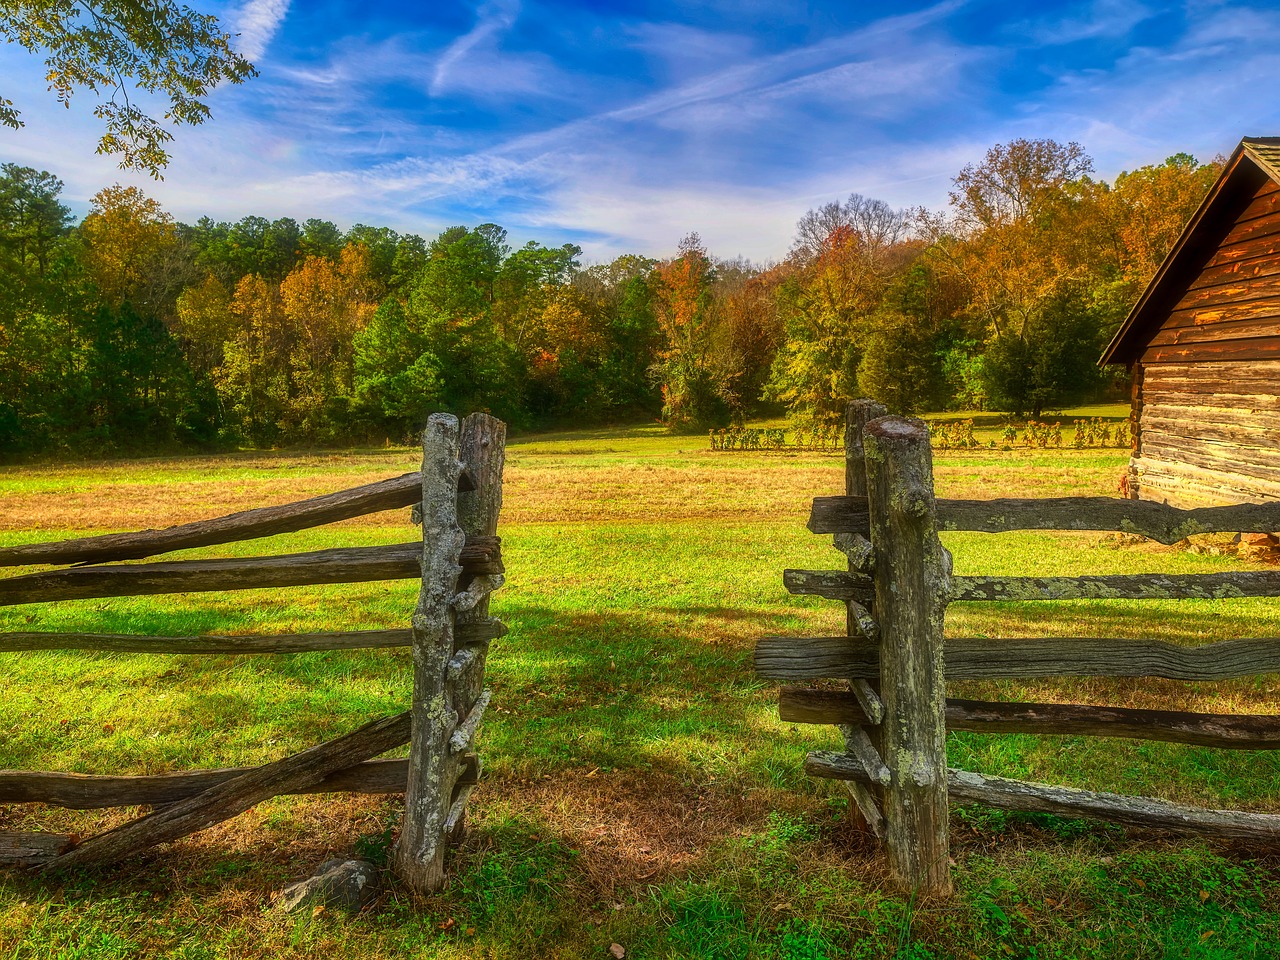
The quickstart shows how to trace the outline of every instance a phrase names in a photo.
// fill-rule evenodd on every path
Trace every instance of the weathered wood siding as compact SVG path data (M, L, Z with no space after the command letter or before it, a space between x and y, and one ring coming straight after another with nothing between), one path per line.
M1131 488L1140 498L1187 506L1280 498L1280 187L1266 179L1225 227L1225 234L1148 342L1135 369L1135 450L1130 469Z

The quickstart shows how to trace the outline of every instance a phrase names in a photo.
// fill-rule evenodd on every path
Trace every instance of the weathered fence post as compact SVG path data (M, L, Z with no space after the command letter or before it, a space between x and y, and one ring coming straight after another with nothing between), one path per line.
M445 842L442 825L448 800L440 795L449 758L449 737L459 718L448 698L446 687L447 666L453 652L454 630L453 602L461 569L459 559L465 536L457 521L458 484L461 473L459 423L453 415L435 414L430 417L424 435L421 518L423 534L422 578L419 600L413 619L413 726L403 825L395 852L394 871L410 886L421 893L436 890L443 884Z
M453 415L431 415L424 437L421 516L423 532L422 585L413 623L414 688L412 706L413 728L403 825L395 853L394 869L407 884L421 894L439 890L445 881L444 859L448 843L460 832L468 798L479 776L479 761L472 747L489 700L482 678L489 637L502 634L501 625L488 622L488 595L503 582L500 574L463 575L460 557L466 536L494 536L497 528L505 445L505 425L486 414L472 415L461 426ZM470 489L459 493L459 482L465 470Z
M929 433L924 421L886 416L868 423L863 436L874 561L875 611L880 627L880 693L886 714L882 731L883 759L891 778L885 790L886 836L891 876L903 886L922 895L946 895L952 892L949 863L943 628L951 563L938 537Z
M473 490L459 494L458 501L458 522L468 537L496 535L502 500L502 483L505 454L505 423L486 414L476 413L466 418L462 425L460 454L464 469L473 482ZM481 639L467 645L459 643L449 664L449 676L453 689L453 701L460 715L475 720L462 733L470 731L472 739L488 700L483 685L489 640ZM459 634L479 637L500 636L506 629L489 617L489 594L504 583L501 574L476 578L458 598L456 618ZM452 840L463 831L466 802L480 773L479 757L470 750L472 743L468 742L461 749L469 764L468 771L452 787L444 829L447 836Z
M845 495L866 498L868 489L864 455L863 436L867 423L888 413L885 406L871 399L862 398L850 401L846 408L845 449ZM866 830L882 840L885 835L882 790L853 781L844 781L858 814ZM857 534L836 534L834 544L846 555L850 573L867 573L867 561L872 555L869 540ZM851 681L849 685L872 724L879 724L883 716L883 704L879 696L878 685L860 679ZM848 753L866 747L868 742L877 752L883 749L878 725L867 729L842 724L841 729ZM856 601L846 601L848 637L867 634L867 625L873 623L869 611Z

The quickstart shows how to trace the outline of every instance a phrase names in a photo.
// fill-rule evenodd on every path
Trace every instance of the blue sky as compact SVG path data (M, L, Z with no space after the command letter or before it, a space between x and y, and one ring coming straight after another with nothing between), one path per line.
M516 242L580 243L593 261L625 252L668 255L683 234L696 229L716 256L783 257L805 210L855 191L899 205L944 206L951 177L995 143L1021 137L1079 141L1104 177L1186 150L1205 160L1230 151L1243 135L1280 135L1280 3L1104 1L1024 4L980 0L921 3L726 0L578 3L561 0L386 2L335 0L246 0L195 6L218 13L261 72L257 79L215 92L211 122L179 132L164 183L120 173L111 159L93 155L98 130L87 94L63 111L46 92L40 63L20 50L0 47L0 91L24 111L27 128L0 132L0 158L52 170L79 213L95 190L117 181L138 183L180 219L294 216L388 225L430 236L449 224L500 223Z

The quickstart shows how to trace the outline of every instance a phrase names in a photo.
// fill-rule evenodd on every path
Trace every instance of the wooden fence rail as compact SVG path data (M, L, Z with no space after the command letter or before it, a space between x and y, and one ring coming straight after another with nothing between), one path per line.
M1050 813L1070 818L1096 819L1131 826L1157 829L1171 833L1254 841L1273 846L1280 840L1280 815L1216 810L1179 805L1149 798L1131 797L994 777L948 768L947 783L949 797L960 803L978 803L1014 811ZM804 770L812 776L872 783L863 766L845 754L815 750L807 758Z
M947 730L983 733L1017 733L1145 739L1230 749L1280 749L1280 715L1199 714L1187 712L1054 703L1009 703L947 698L945 712ZM808 688L783 687L779 701L780 719L795 723L871 726L878 725L883 719L869 716L862 702L850 691Z
M1149 600L1280 597L1280 573L1272 571L1060 577L952 576L949 554L938 544L938 531L1084 530L1125 532L1168 543L1206 532L1272 532L1280 528L1280 502L1182 510L1154 502L1097 498L965 500L934 499L926 429L921 422L888 417L877 403L856 400L846 418L846 495L815 498L808 526L814 533L830 533L848 561L848 570L786 570L783 581L789 592L844 601L848 610L846 635L837 637L765 637L755 647L755 667L759 676L784 682L844 680L844 689L783 687L778 707L784 721L836 724L845 738L845 752L811 752L805 771L847 783L866 826L886 843L891 875L903 887L925 895L950 892L946 800L1090 818L1181 833L1280 843L1280 816L1184 807L1159 801L1009 780L945 768L942 730L1140 738L1228 749L1280 749L1280 715L1238 716L1070 704L997 703L945 698L942 681L1080 676L1157 677L1187 681L1210 681L1280 671L1280 637L1230 640L1190 647L1153 638L943 638L941 610L950 602L1106 599Z
M340 791L407 793L405 814L395 858L396 869L412 888L426 893L444 884L444 850L459 835L468 799L481 774L474 745L490 695L482 686L488 643L507 632L488 612L488 596L504 583L498 527L506 430L502 422L478 413L461 424L452 416L431 416L424 438L423 471L296 503L168 528L0 549L0 565L94 564L0 578L0 605L115 597L410 579L422 580L421 597L409 628L302 634L170 636L37 632L0 633L0 653L74 649L124 653L253 654L409 646L414 654L414 689L411 710L261 767L190 771L146 776L95 776L43 771L0 771L0 803L49 803L77 809L146 805L157 809L114 829L83 840L51 834L0 834L0 863L53 871L115 861L230 818L266 798L284 794ZM125 563L172 551L260 538L410 505L422 517L424 540L405 544L333 549L274 556ZM377 755L410 743L407 759L373 760Z
M410 473L402 476L286 505L254 509L211 520L183 524L164 529L105 535L0 549L0 566L48 564L97 563L140 559L172 551L216 545L288 533L382 511L418 505L422 500L421 473ZM465 472L460 478L459 489L463 491L474 489L474 480Z
M1169 545L1192 535L1205 533L1270 532L1280 529L1280 502L1182 509L1158 502L1097 497L970 500L938 499L936 505L939 530L995 533L1028 530L1119 532L1143 536ZM863 498L845 495L815 498L807 528L817 534L866 533L868 521L867 506Z
M1139 677L1149 676L1188 681L1212 681L1280 671L1280 638L1240 639L1189 647L1153 639L1113 638L1045 638L1023 639L947 638L943 646L946 676L953 680L1010 679L1081 676ZM876 680L880 675L884 645L856 637L797 638L793 637L766 637L757 643L754 666L761 677L783 681L832 678Z
M0 633L0 652L18 652L42 650L89 650L118 653L177 654L275 654L335 650L392 648L411 646L413 634L410 628L298 634L270 634L175 636L37 632ZM506 627L492 618L460 626L458 632L459 641L466 644L478 644L505 636Z
M946 590L949 602L972 601L1079 600L1092 599L1164 600L1175 599L1221 599L1280 596L1280 571L1230 571L1210 574L1153 574L1058 577L978 576L951 576ZM784 572L784 584L792 594L817 596L869 604L874 596L874 581L869 575L839 571L788 570Z
M113 776L47 772L0 771L0 803L46 803L73 809L92 809L139 805L163 805L194 796L212 787L247 773L252 767L196 770L140 776ZM367 760L338 771L314 783L283 792L290 793L322 793L345 792L376 794L403 793L407 781L408 759ZM479 780L478 758L472 753L470 763L473 779Z
M350 583L400 579L418 579L421 575L421 543L331 549L275 556L83 566L0 579L0 606L42 602L171 593L202 592ZM503 573L498 537L476 537L464 544L460 553L461 572L471 575Z

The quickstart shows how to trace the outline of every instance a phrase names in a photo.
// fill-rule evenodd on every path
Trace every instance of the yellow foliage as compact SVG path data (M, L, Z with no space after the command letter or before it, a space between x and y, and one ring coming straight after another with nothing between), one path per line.
M183 343L186 355L193 368L201 372L208 372L221 363L224 344L234 336L236 319L231 310L231 297L222 283L210 273L201 284L187 287L177 299L175 331Z
M85 243L85 263L89 273L107 303L117 306L127 301L146 311L158 312L168 293L180 288L189 275L190 269L173 219L160 205L137 188L117 185L100 190L92 199L89 212L78 230Z

